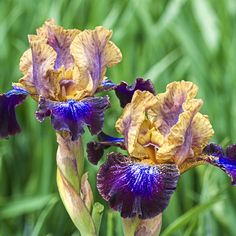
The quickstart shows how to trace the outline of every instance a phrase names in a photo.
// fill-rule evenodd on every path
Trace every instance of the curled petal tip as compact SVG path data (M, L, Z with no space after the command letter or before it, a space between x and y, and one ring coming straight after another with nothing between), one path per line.
M120 101L121 108L127 106L125 105L131 102L133 95L136 90L147 91L155 95L155 89L151 81L152 80L145 80L141 78L137 78L133 84L131 85L129 85L125 82L124 81L119 84L115 89L116 94Z

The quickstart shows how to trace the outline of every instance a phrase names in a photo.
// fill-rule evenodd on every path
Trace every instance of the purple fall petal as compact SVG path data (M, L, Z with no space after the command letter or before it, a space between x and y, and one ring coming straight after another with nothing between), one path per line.
M220 168L222 170L231 178L232 184L232 185L236 186L236 144L229 146L226 148L226 152L224 152L223 148L217 144L211 143L204 148L203 152L208 155L210 156L208 160L209 163L215 166Z
M108 148L112 146L116 146L124 149L124 139L122 138L116 138L108 135L102 132L98 135L99 142L89 142L87 145L87 153L88 159L92 164L97 165L97 164L100 160L102 157L104 153L104 149Z
M204 148L203 153L205 153L205 154L214 156L219 157L223 157L224 155L224 150L221 146L214 143L211 143L209 144Z
M97 142L89 142L87 145L87 153L88 159L92 164L97 165L98 163L101 159L104 153L104 149L108 148L110 146L108 145Z
M116 94L120 101L120 106L123 108L129 103L131 102L132 98L133 95L136 90L147 91L148 91L154 94L154 95L156 94L155 91L154 87L151 81L152 80L145 80L141 78L137 78L133 84L129 86L126 82L121 82L115 89Z
M25 99L28 94L29 93L25 90L21 88L16 87L4 94L0 94L0 138L6 138L10 135L15 135L15 134L20 132L21 130L19 125L16 119L15 108L17 106L21 104Z
M145 164L133 163L130 158L119 153L110 153L108 159L101 167L97 176L97 187L102 197L110 204L111 208L120 212L122 217L133 217L137 216L142 219L152 218L162 212L167 206L171 196L175 190L179 176L179 172L175 164L161 164L153 166Z
M236 144L235 144L228 146L226 149L226 155L228 158L236 161Z
M84 126L87 125L91 133L92 134L96 134L100 132L102 128L104 120L104 114L105 110L109 107L109 97L108 96L104 97L93 97L87 98L77 102L77 101L71 99L66 102L56 102L42 98L40 99L39 104L38 110L36 112L36 117L41 123L46 117L51 116L51 121L53 126L55 130L60 131L65 131L70 132L73 141L74 140L78 139L84 131Z
M221 158L216 158L212 160L211 161L210 163L218 167L224 171L231 179L232 183L232 185L236 186L236 160L233 160L228 158L224 158L220 157Z

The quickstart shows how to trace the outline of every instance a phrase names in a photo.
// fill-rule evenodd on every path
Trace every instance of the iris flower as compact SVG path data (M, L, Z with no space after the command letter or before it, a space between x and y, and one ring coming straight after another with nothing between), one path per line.
M215 144L208 144L214 132L207 116L200 113L199 111L203 103L201 99L196 99L198 88L194 83L182 81L170 83L167 87L166 92L156 95L150 81L146 81L139 79L134 85L130 86L124 83L116 88L116 92L124 109L122 114L116 123L116 129L124 138L115 138L102 133L98 137L100 141L89 143L87 149L89 158L92 163L96 164L102 156L104 149L114 145L126 150L127 154L113 152L109 154L107 160L101 166L97 176L97 187L102 197L107 201L113 209L119 211L122 217L138 217L142 219L146 219L151 218L161 213L167 206L171 197L177 186L180 175L191 168L198 165L208 163L221 168L232 178L233 184L236 184L236 146L232 145L224 151L221 147ZM126 98L121 95L127 94Z
M97 134L101 130L103 123L105 110L109 105L109 99L107 96L103 97L94 97L95 94L102 91L112 89L114 85L111 81L107 80L105 76L107 68L119 63L122 57L120 51L115 44L110 41L113 32L102 27L97 27L93 30L86 30L82 31L75 29L71 29L67 30L55 24L53 20L47 20L42 27L37 30L37 35L29 35L29 41L30 47L23 55L20 60L20 71L24 74L18 83L13 83L13 89L6 93L0 95L0 138L5 138L20 132L20 127L16 120L15 107L21 104L29 94L34 100L38 101L38 109L36 112L36 118L41 122L47 117L51 117L51 121L53 126L56 131L69 133L72 140L76 140L84 131L84 126L88 126L92 134Z

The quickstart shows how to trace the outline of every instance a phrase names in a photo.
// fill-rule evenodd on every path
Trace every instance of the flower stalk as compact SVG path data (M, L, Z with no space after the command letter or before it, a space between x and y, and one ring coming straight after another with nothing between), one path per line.
M160 234L162 223L162 214L160 214L150 219L147 219L143 220L137 217L131 218L123 218L122 223L123 221L123 225L124 235L127 236L140 236L144 235L147 236L157 236Z
M82 137L75 141L72 141L69 136L66 136L62 134L57 134L58 149L57 152L57 183L60 196L67 211L70 217L82 236L94 236L98 235L100 225L103 211L104 207L99 203L94 203L92 190L88 180L88 173L84 173L84 157Z

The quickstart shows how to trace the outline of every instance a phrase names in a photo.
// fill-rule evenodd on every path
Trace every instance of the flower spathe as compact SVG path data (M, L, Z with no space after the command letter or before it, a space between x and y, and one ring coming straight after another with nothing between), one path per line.
M137 216L142 219L151 218L162 212L166 207L177 185L178 179L180 174L193 167L200 164L210 163L222 169L231 176L234 184L235 182L236 165L235 158L235 148L227 149L226 154L217 154L207 149L208 143L214 132L207 116L200 113L199 111L203 103L201 99L196 99L198 87L191 82L181 81L170 83L167 87L166 92L156 95L154 93L140 89L133 92L131 102L126 105L121 116L116 123L116 128L119 133L123 135L124 139L122 148L127 150L128 156L118 153L112 153L108 155L108 159L101 167L98 174L98 189L103 198L108 201L111 207L116 210L120 211L123 217L133 217ZM95 152L91 152L90 144L88 144L88 154L95 156ZM104 139L95 145L101 150Z
M102 98L94 97L97 91L103 91L103 86L107 86L105 74L108 67L110 67L120 62L122 57L120 50L110 40L113 32L100 26L92 30L86 30L82 31L75 29L65 29L55 24L53 20L48 20L37 31L37 35L29 35L29 40L30 48L23 55L20 60L20 70L24 75L19 81L13 85L24 90L36 100L40 102L36 115L39 121L43 121L45 117L50 116L52 121L53 127L58 131L68 131L76 140L83 132L83 126L88 125L93 135L100 132L103 124L104 114L105 110L109 107L109 101L107 97ZM17 132L0 131L2 138ZM4 99L5 107L8 100L9 102L8 106L14 107L10 100ZM95 113L96 122L89 121ZM77 114L86 114L91 117L81 117ZM2 99L0 101L0 108L4 105ZM7 115L4 118L4 123L7 123Z

